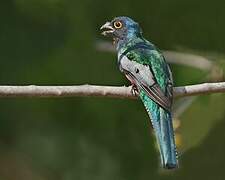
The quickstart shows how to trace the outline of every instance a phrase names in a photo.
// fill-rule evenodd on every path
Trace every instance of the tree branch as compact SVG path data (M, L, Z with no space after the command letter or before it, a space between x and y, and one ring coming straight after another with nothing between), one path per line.
M70 86L39 86L32 85L28 86L0 86L0 97L39 97L37 98L46 97L75 97L79 96L84 97L88 96L101 97L124 98L128 98L132 99L136 98L131 92L131 86L129 87L121 86L123 87L109 86L84 85ZM174 97L192 96L212 93L216 93L225 92L225 82L221 82L217 83L208 83L193 85L183 86L174 88Z

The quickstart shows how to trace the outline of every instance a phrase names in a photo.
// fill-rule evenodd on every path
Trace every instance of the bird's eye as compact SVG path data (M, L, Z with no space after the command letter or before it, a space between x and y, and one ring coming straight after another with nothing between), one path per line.
M116 21L114 22L114 26L117 30L118 29L122 28L122 23L120 21Z

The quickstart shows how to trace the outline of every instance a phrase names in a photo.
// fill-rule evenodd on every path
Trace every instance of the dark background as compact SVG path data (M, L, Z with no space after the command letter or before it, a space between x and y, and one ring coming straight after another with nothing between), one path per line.
M126 180L165 179L225 179L225 95L221 94L200 96L195 98L191 105L176 120L179 126L176 130L176 136L180 157L180 169L172 172L162 171L159 167L159 155L156 149L148 117L141 103L136 100L96 98L68 98L56 99L22 98L0 99L0 179L9 180ZM116 85L129 85L127 81L117 68L116 55L112 53L96 51L95 42L102 38L98 29L102 24L116 16L121 15L130 16L141 24L145 37L162 49L191 53L207 57L223 70L225 66L224 56L225 42L225 13L224 8L225 4L223 0L184 0L156 1L148 0L134 1L126 0L104 1L84 0L80 1L72 0L7 0L0 3L0 85L70 85L81 84ZM176 86L219 80L205 78L209 72L202 72L196 69L179 65L171 65Z

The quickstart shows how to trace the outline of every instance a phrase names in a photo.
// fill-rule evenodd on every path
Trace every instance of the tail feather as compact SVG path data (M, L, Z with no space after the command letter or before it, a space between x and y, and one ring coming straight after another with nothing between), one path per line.
M158 105L153 101L143 92L140 92L140 97L150 117L153 128L154 129L157 142L159 148L160 156L162 167L168 169L172 169L178 167L177 155L175 142L174 138L174 134L172 122L172 118L171 113L165 110Z

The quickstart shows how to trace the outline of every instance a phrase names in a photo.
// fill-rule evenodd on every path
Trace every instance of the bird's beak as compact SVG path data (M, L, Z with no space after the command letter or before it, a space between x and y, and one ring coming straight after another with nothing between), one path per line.
M113 34L114 30L115 31L110 22L106 22L103 26L101 26L100 30L104 30L103 31L101 34L105 36L112 34Z

